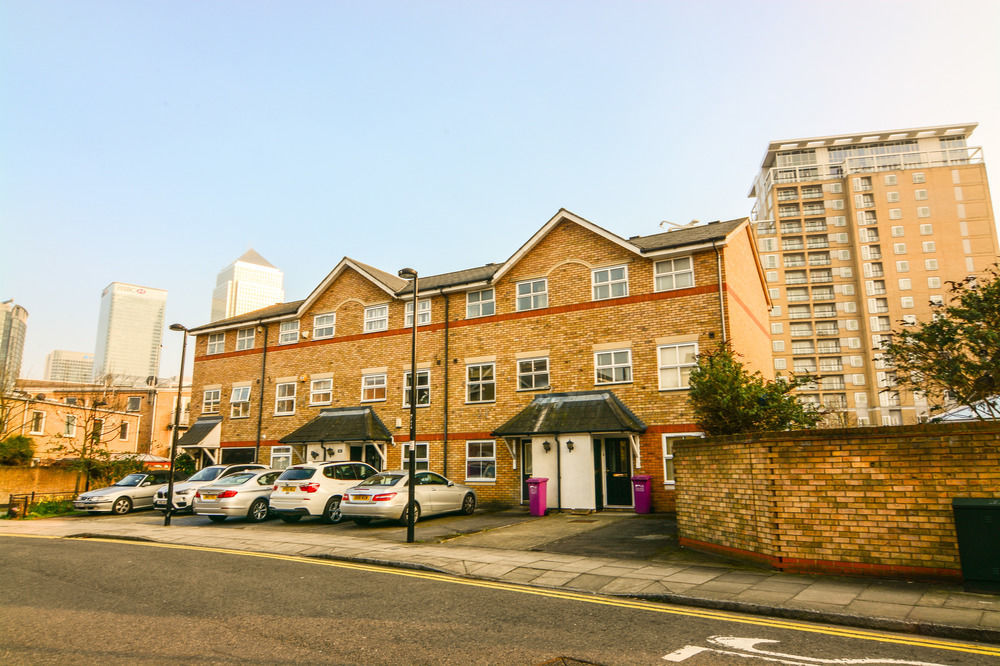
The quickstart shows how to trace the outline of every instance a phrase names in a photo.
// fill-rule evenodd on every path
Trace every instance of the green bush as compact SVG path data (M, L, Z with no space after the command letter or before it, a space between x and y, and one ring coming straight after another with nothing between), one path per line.
M76 512L72 504L72 500L46 500L38 503L29 508L29 515L40 517L47 517Z
M34 444L32 438L21 435L13 435L0 442L0 465L22 465L30 463L34 455Z

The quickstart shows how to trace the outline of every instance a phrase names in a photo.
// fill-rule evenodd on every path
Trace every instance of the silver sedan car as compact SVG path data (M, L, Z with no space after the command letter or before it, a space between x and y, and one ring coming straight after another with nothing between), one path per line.
M111 486L85 492L79 495L73 503L74 508L94 513L106 512L121 515L127 514L134 509L149 508L153 503L153 497L157 490L166 486L169 476L169 470L155 470L153 471L129 474Z
M408 470L382 472L365 480L364 484L350 488L344 492L341 503L341 512L345 518L349 518L359 525L366 525L376 518L397 519L405 525L408 499ZM472 488L455 483L436 473L422 470L415 473L414 496L415 500L414 523L422 516L459 511L467 516L475 511L477 500L475 492Z
M276 480L283 470L251 469L226 476L198 489L193 497L193 507L195 515L204 515L214 522L223 522L228 517L244 517L251 522L259 522L265 520L269 513L269 499Z

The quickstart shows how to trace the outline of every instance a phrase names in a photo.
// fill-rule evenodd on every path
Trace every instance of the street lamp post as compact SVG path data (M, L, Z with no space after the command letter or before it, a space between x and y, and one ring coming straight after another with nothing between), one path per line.
M413 291L412 304L413 308L412 317L411 341L410 388L409 402L410 410L410 427L408 461L409 472L408 477L407 525L407 543L414 543L415 472L416 458L415 451L416 425L417 381L415 348L418 313L418 301L417 272L411 268L403 268L397 273L401 278L411 280Z
M183 384L183 376L185 363L186 341L188 329L179 323L169 325L170 330L183 332L180 372L178 376L178 386L174 418L174 424L170 450L169 473L167 493L167 501L164 519L164 526L170 526L173 509L174 470L181 409L181 396Z

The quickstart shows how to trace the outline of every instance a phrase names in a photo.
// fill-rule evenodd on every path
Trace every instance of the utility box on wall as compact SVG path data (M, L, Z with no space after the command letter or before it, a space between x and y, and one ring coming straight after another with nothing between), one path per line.
M1000 592L1000 499L982 498L953 498L952 504L965 590L973 592L994 593Z

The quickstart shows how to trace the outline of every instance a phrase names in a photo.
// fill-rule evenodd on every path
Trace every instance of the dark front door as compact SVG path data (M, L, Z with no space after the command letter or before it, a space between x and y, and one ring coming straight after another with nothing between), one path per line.
M527 481L532 475L532 439L522 439L520 443L521 455L521 475L522 479L521 490L521 498L522 502L527 502L530 496Z
M604 464L604 473L606 502L607 506L633 506L631 475L631 462L629 442L627 438L605 438L603 442Z
M368 443L360 445L350 445L350 460L364 462L370 465L377 470L382 470L382 460L375 448L377 445L373 443Z

